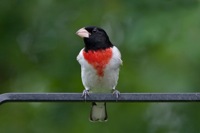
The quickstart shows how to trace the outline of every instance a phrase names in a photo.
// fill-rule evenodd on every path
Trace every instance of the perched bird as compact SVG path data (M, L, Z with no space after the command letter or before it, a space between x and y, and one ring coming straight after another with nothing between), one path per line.
M107 34L102 28L97 27L93 26L88 26L90 27L85 27L80 29L75 33L82 38L83 38L85 45L86 46L82 49L77 57L77 59L81 66L81 74L82 82L85 88L84 92L83 90L83 95L85 99L89 93L113 93L118 99L119 93L115 88L117 84L119 75L119 70L120 66L122 63L120 51L111 43ZM107 119L106 103L97 102L93 102L90 114L90 120L93 121L106 121Z

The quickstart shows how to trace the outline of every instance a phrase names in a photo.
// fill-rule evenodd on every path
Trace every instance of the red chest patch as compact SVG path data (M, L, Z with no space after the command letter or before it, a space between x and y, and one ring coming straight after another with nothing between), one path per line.
M112 56L112 49L110 48L108 48L104 50L100 50L94 51L90 50L87 52L83 51L83 55L84 57L88 62L90 64L96 69L97 73L100 77L103 77L104 75L104 69L109 62Z

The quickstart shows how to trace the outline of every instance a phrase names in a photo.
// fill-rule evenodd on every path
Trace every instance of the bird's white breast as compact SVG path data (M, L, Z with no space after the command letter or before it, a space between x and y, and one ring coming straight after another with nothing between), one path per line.
M90 90L90 92L99 92L97 93L106 92L111 92L112 89L115 89L115 87L117 84L118 79L119 71L120 64L122 64L121 57L121 55L118 49L114 46L113 45L112 52L112 56L108 63L105 67L103 71L104 71L104 75L103 76L99 76L97 73L97 70L84 58L83 53L84 49L82 49L77 57L77 59L81 66L81 75L83 84L86 90Z

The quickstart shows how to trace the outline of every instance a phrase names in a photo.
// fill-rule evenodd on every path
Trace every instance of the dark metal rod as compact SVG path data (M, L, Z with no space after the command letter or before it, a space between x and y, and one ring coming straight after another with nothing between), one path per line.
M91 94L87 96L86 100L82 97L82 93L5 93L0 95L0 104L7 102L90 102L94 101L105 102L151 102L200 102L200 93L121 93L118 99L116 99L115 95L111 94Z

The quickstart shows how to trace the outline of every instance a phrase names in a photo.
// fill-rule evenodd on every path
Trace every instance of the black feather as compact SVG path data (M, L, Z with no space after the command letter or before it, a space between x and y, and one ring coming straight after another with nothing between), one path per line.
M90 27L85 27L86 30L90 33L89 38L84 38L85 48L86 53L89 50L98 50L105 49L111 47L113 47L113 45L110 41L108 36L106 32L101 28L93 26L88 26Z

